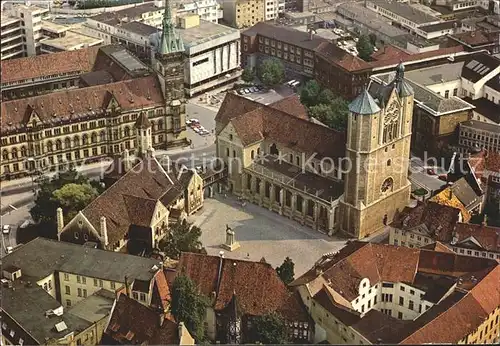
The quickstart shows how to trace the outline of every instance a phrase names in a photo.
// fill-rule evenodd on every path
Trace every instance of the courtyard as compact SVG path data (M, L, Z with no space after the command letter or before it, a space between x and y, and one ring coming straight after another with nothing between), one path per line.
M201 240L209 255L218 255L222 249L220 245L225 242L226 224L235 232L236 239L241 247L232 252L224 250L226 258L244 259L258 261L263 257L274 267L279 266L287 256L291 258L295 264L295 274L296 278L312 267L315 262L325 253L337 251L344 246L346 239L338 237L330 237L266 209L253 204L247 203L244 207L232 196L225 197L216 194L216 198L205 198L203 209L190 217L189 221L194 223L201 228L202 232Z

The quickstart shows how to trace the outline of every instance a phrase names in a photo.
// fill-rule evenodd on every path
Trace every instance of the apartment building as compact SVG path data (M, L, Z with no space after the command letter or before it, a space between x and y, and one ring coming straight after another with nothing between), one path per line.
M163 88L165 80L170 80L173 76L163 76L160 71L153 75L149 68L121 46L96 47L29 58L2 61L2 91L7 100L2 102L2 158L1 173L2 179L9 179L61 168L69 164L78 165L103 159L110 155L122 153L126 149L136 151L135 131L134 124L143 112L155 124L152 128L152 147L157 148L187 145L185 126L185 106L182 102L172 105L172 99L183 99L184 95Z
M101 45L103 43L103 39L97 38L89 35L84 28L61 25L54 22L45 20L42 23L41 31L43 38L40 42L40 54L47 54L65 51L69 51Z
M3 277L8 283L2 290L2 340L5 344L26 345L62 344L69 345L97 345L104 330L117 292L126 286L132 292L131 296L143 305L163 307L168 289L157 283L165 280L161 263L156 260L113 252L41 238L38 238L18 248L12 253L2 258Z
M1 60L18 58L25 56L25 38L23 26L21 24L21 20L18 18L6 16L2 14L1 21L0 36L1 34Z
M174 14L179 15L187 15L194 14L199 16L201 20L202 20L214 23L218 23L220 19L223 19L223 12L221 4L216 0L181 0L179 1L171 1L172 7Z
M459 124L459 137L458 144L467 150L482 149L493 151L500 152L500 125L474 120L469 120Z
M226 24L239 29L252 27L258 23L266 20L266 9L269 9L269 15L271 15L276 7L274 2L278 2L281 0L224 0L223 3L223 18ZM279 2L278 6L279 9Z
M315 324L314 343L345 344L372 344L479 343L494 343L499 341L500 295L498 284L500 277L500 266L497 261L485 258L472 258L451 253L354 241L350 242L338 252L323 255L310 270L290 284L301 296ZM477 320L477 313L484 317Z
M284 65L287 78L301 78L314 76L315 56L314 51L320 44L327 41L326 39L287 27L274 25L269 23L258 23L251 28L241 33L242 57L241 67L257 68L265 59L272 58L279 59Z
M22 28L24 31L24 48L27 56L32 56L40 54L40 42L43 38L42 31L42 21L48 17L50 9L33 6L14 4L6 4L4 7L5 13L12 17L20 19Z

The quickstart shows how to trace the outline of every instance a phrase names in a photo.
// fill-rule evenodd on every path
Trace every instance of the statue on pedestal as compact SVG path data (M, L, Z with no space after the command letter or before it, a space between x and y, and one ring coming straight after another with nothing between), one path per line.
M229 251L233 251L239 248L240 244L236 241L235 237L235 233L227 224L226 227L226 239L225 243L221 245L221 247Z

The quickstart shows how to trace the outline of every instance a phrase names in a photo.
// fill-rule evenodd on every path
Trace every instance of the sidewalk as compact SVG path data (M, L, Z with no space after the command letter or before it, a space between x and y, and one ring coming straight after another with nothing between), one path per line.
M209 143L198 146L177 148L169 150L155 150L154 154L156 158L165 155L174 155L200 151L213 145L213 142L209 141ZM22 178L8 181L4 181L0 182L0 192L8 192L9 190L13 190L25 187L32 184L32 179L33 178L29 177ZM77 172L84 174L87 172L96 170L97 169L105 169L112 161L111 157L103 161L76 167ZM57 173L57 171L53 172L49 172L44 175L51 177L55 176ZM130 158L135 158L132 154ZM2 199L6 197L3 195Z

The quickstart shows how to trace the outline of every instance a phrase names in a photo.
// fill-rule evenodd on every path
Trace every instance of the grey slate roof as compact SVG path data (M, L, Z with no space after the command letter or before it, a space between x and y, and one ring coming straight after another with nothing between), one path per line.
M364 115L376 114L380 111L380 107L377 104L373 98L365 88L362 93L355 98L349 105L349 110L353 113Z
M151 127L151 123L146 113L145 112L141 112L135 123L135 126L139 129L144 129L149 128Z
M373 3L378 6L398 15L408 20L417 24L424 24L439 21L439 18L436 17L419 10L405 3L396 2L380 1L374 1Z
M151 280L155 274L150 269L155 265L159 265L158 260L146 258L115 252L85 247L79 245L42 238L36 238L17 249L2 259L3 266L13 265L21 268L23 277L27 280L37 281L57 271L66 272L89 277L93 277L116 282L124 282L124 277L128 276L131 280L135 279L147 281Z

